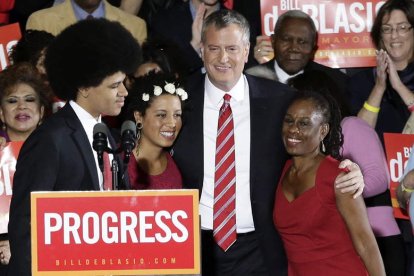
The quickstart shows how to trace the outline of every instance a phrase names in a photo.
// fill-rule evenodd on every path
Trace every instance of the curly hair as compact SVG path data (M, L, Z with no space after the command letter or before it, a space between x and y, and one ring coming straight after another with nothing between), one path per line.
M322 95L328 94L333 97L338 104L341 112L341 117L350 116L351 114L350 107L344 95L340 91L338 84L325 72L320 70L307 70L302 73L288 80L288 84L298 90L308 90L320 93L324 94Z
M291 105L295 102L304 100L312 102L314 105L315 109L321 113L324 121L323 122L329 124L329 131L323 141L325 146L325 152L320 147L320 151L325 154L330 155L334 158L338 160L342 160L341 148L343 144L343 137L341 125L341 121L342 119L340 110L338 105L334 98L328 94L324 94L316 91L306 90L300 90L293 100Z
M42 51L48 47L55 37L55 36L46 31L34 30L27 30L23 35L21 39L12 47L10 55L10 60L15 64L21 62L29 62L35 67L42 53Z
M122 72L128 74L135 71L141 60L141 49L138 43L133 37L130 32L123 27L120 23L101 18L99 19L83 20L70 26L61 32L50 45L47 51L45 61L45 65L50 84L56 95L63 100L76 100L80 88L96 87L101 84L104 79L118 72Z
M127 111L127 119L135 121L134 116L134 112L137 111L141 113L144 117L146 111L151 105L154 100L157 96L154 93L154 86L158 86L162 88L162 91L160 95L166 94L171 95L170 93L165 90L164 86L168 83L173 83L176 88L184 88L174 74L170 74L162 72L157 73L153 72L149 72L149 74L141 77L137 78L134 84L127 97L128 104ZM143 94L148 94L149 97L147 101L143 101ZM183 102L181 97L177 97L180 99L182 105L183 107Z
M39 98L39 110L42 105L45 109L45 114L48 114L51 108L52 94L50 88L45 84L43 79L38 72L34 66L29 63L23 62L8 66L5 70L0 72L0 101L13 92L16 85L21 84L26 84L33 88L33 89L37 94Z

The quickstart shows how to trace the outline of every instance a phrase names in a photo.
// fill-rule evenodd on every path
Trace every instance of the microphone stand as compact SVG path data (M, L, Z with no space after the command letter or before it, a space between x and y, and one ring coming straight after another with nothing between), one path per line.
M116 159L115 154L113 154L112 167L111 165L112 177L112 189L114 190L118 190L118 169L119 171L118 163Z

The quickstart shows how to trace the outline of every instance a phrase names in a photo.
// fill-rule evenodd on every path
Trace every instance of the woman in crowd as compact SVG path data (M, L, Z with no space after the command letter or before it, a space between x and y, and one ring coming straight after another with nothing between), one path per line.
M162 73L149 72L151 73L138 79L130 93L128 111L130 119L136 122L137 134L137 142L133 152L133 156L128 165L129 184L132 189L167 189L182 188L182 180L181 175L170 154L166 149L170 148L173 144L182 127L182 103L187 100L188 96L187 92L181 87L175 76Z
M41 77L35 68L31 65L27 63L19 63L8 67L0 73L0 116L2 127L0 132L1 140L0 139L2 148L6 142L15 141L25 141L28 137L41 122L45 113L50 107L51 100L49 88L44 83ZM10 258L10 250L7 233L0 235L0 264L7 265ZM6 275L7 266L0 266L0 275Z
M401 234L393 214L390 193L388 186L390 182L390 178L384 151L381 143L374 129L363 120L355 116L351 116L348 108L335 82L327 75L321 71L315 71L311 70L297 76L289 80L289 84L299 90L309 90L326 95L331 95L339 105L343 118L341 122L341 126L343 135L342 156L355 162L359 165L364 176L365 186L363 195L367 210L368 219L375 236L383 259L387 276L395 276L404 275L405 267L405 257L404 246Z
M288 109L283 122L282 135L286 150L293 157L285 166L276 194L274 213L274 222L282 238L287 254L289 275L367 275L385 275L384 267L378 247L368 221L364 204L361 196L353 200L352 195L340 192L334 185L335 178L342 173L338 166L341 157L340 150L342 139L339 108L334 100L314 92L304 92L298 94Z
M0 136L4 137L7 142L12 141L25 141L26 139L41 122L44 114L50 108L51 96L50 89L44 83L36 69L31 65L27 63L20 63L10 66L0 73L0 117L2 125L2 129Z
M380 8L374 22L371 33L372 40L377 48L377 67L373 69L369 69L361 72L352 77L348 87L351 98L351 103L353 110L361 118L368 122L371 126L375 128L382 141L384 132L401 133L411 113L414 109L414 65L413 61L414 47L414 2L410 0L389 0Z

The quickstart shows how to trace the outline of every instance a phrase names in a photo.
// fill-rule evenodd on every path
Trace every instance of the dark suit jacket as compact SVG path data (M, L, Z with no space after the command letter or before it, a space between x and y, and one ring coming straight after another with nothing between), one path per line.
M313 70L321 71L328 75L337 85L340 90L340 94L344 97L340 100L343 101L347 104L348 109L350 105L349 101L349 97L346 97L346 87L349 77L338 69L334 69L320 64L313 61L309 61L307 65L305 66L304 71L308 71ZM252 67L246 70L246 73L256 76L276 80L278 80L275 72L274 65L275 60L273 59L265 63Z
M177 1L171 8L158 11L151 23L151 34L156 37L172 42L179 48L182 58L189 73L195 72L199 70L204 66L199 55L190 44L192 37L192 28L193 20L190 9L189 1Z
M35 191L76 191L99 190L99 182L93 152L86 134L80 121L70 105L66 104L63 108L49 118L31 134L24 144L19 154L14 177L13 192L10 209L9 236L12 257L9 266L9 275L31 275L30 211L30 192ZM109 137L111 144L114 149L114 140Z
M251 200L254 224L259 241L259 245L270 275L286 275L286 259L282 243L273 223L273 211L275 191L282 169L287 157L284 148L281 138L281 124L287 107L294 93L289 87L281 83L262 79L247 75L250 94L250 107L251 133L245 133L251 137L250 170L250 184ZM199 75L189 80L188 88L191 110L186 115L184 125L174 147L174 158L182 174L184 187L199 189L201 195L203 180L203 115L204 93L204 76Z

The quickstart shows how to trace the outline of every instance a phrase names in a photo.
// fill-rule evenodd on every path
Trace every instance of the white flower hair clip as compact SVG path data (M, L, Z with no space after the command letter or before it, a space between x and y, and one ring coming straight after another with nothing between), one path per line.
M147 100L148 102L150 97L149 94L145 93L144 94L143 92L142 99L142 100L146 102Z
M174 83L171 83L165 82L164 90L170 94L172 95L175 94L181 98L181 101L184 101L188 99L188 94L184 89L179 87L177 89ZM154 88L153 92L154 96L158 96L162 94L163 90L162 87L155 85L154 84ZM146 102L149 101L150 97L150 94L146 93L143 93L142 96L142 100Z
M161 95L162 93L162 88L159 86L155 86L154 84L154 95L157 96Z

